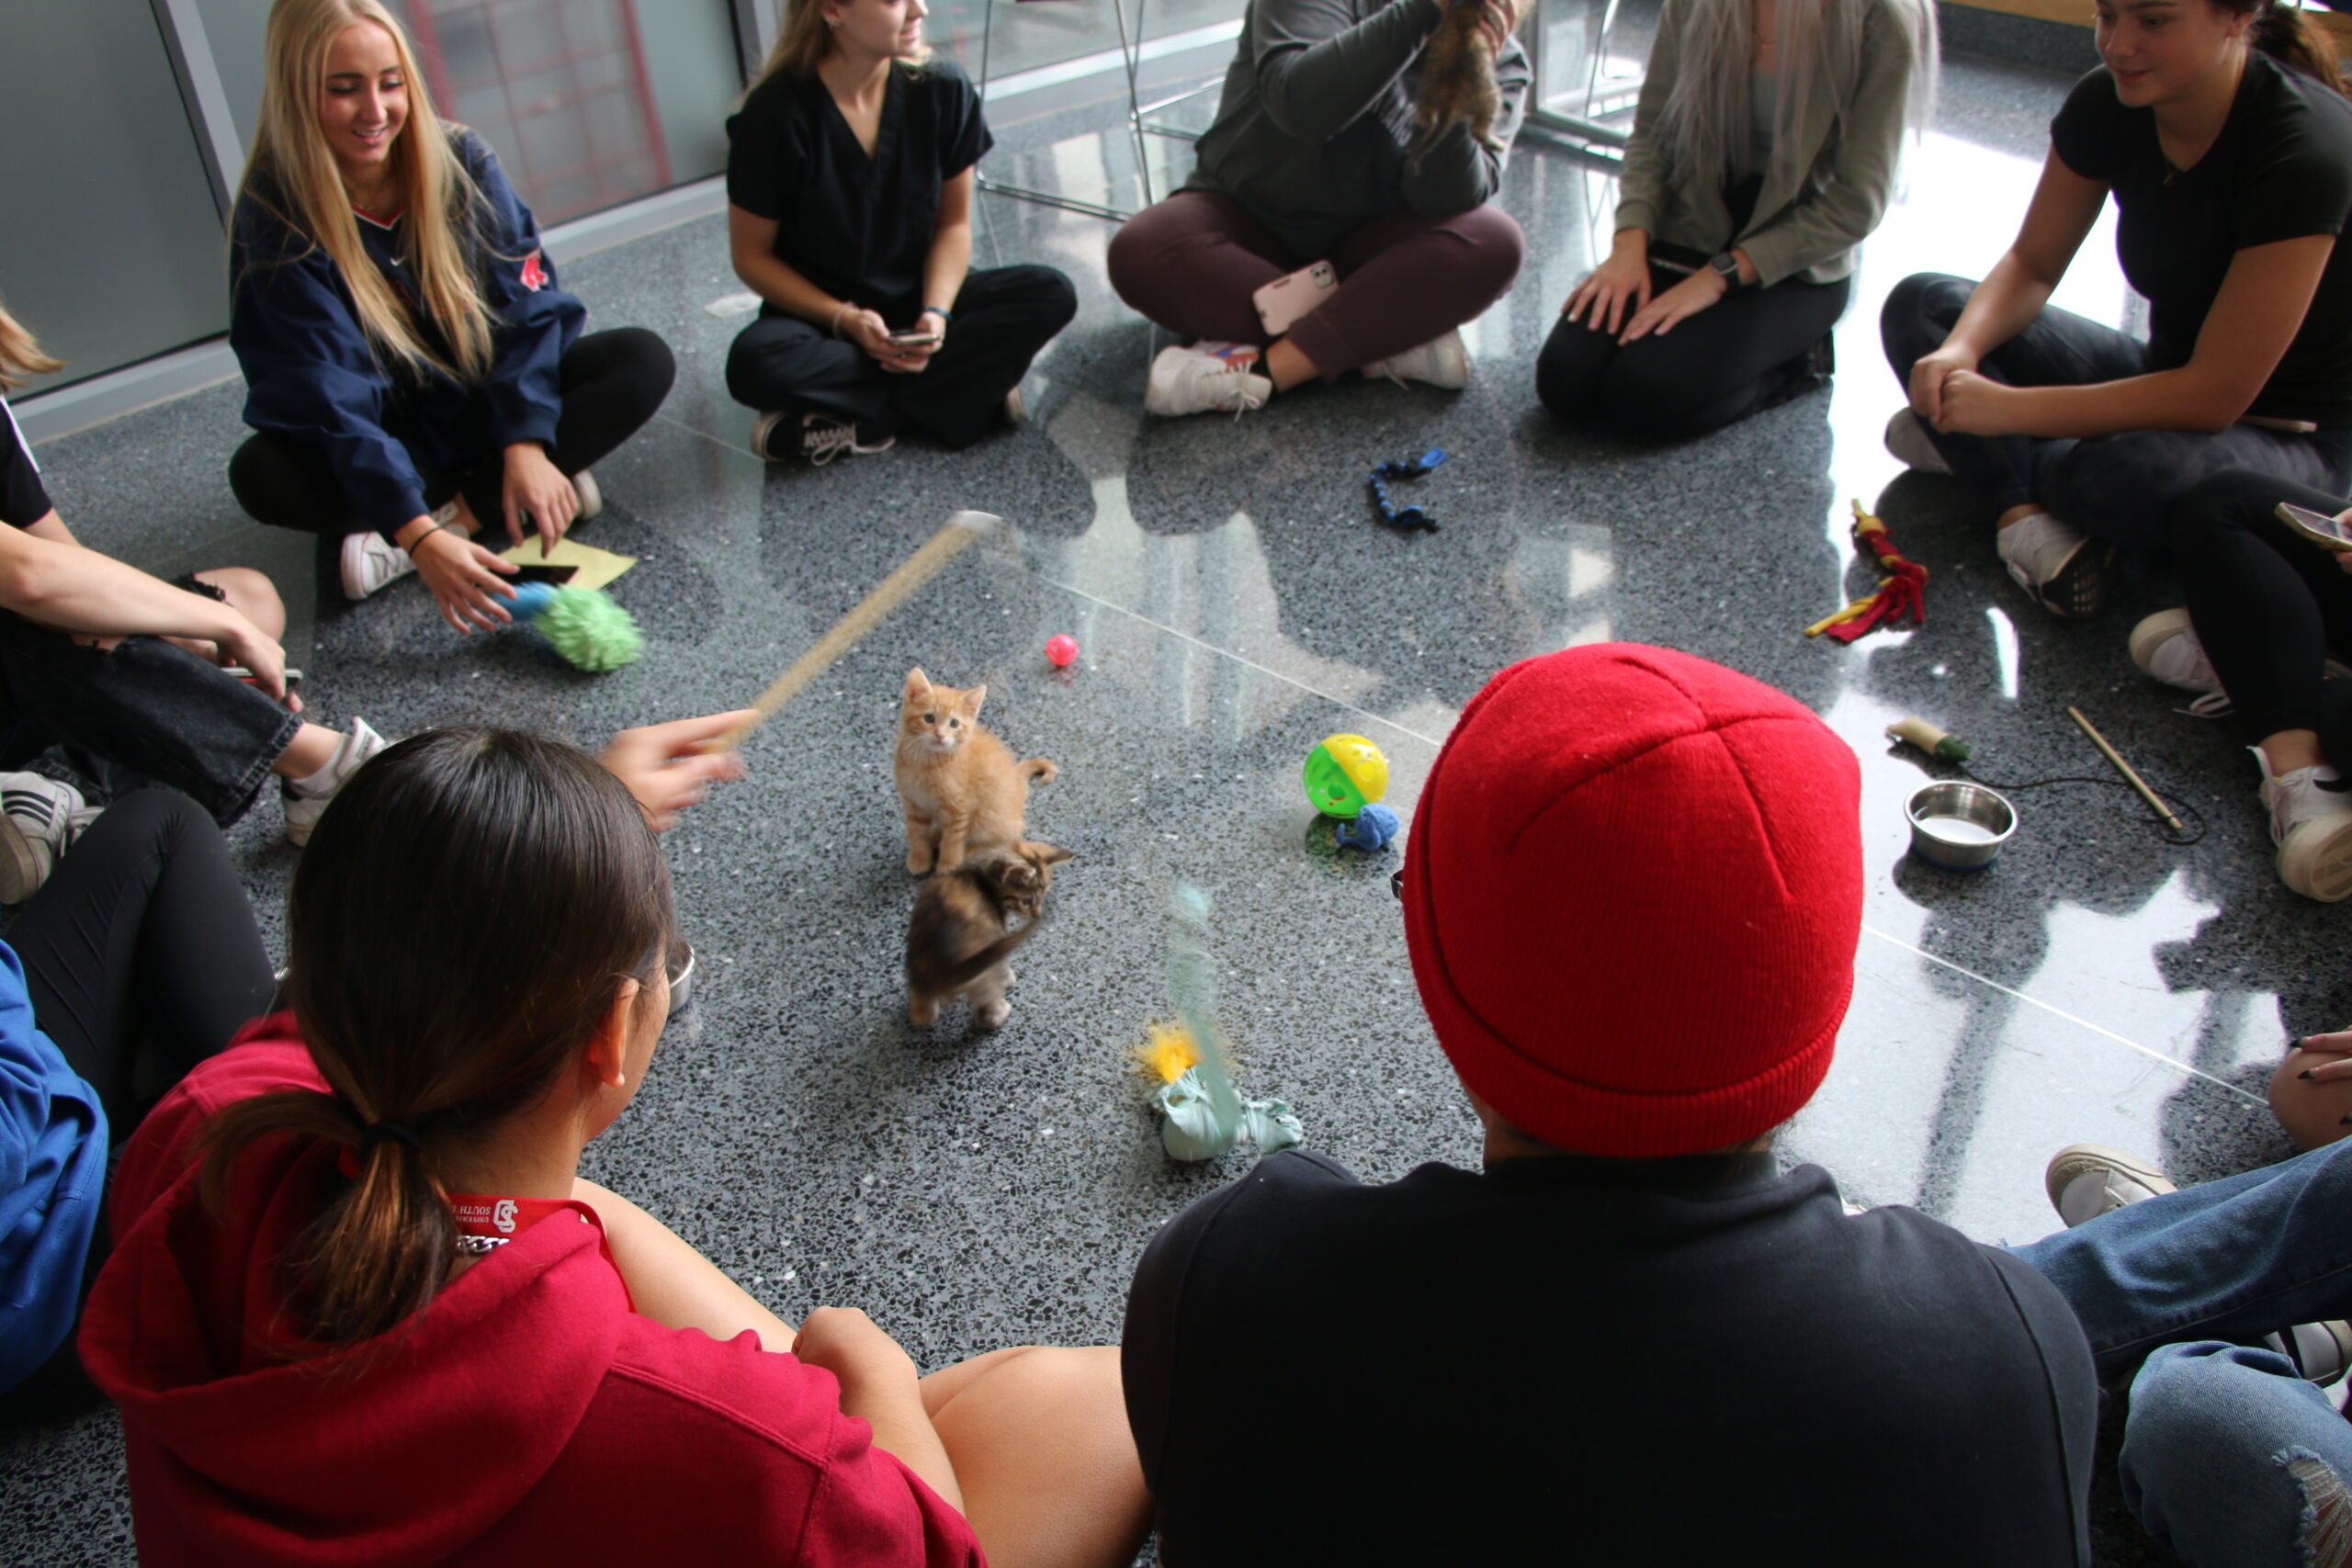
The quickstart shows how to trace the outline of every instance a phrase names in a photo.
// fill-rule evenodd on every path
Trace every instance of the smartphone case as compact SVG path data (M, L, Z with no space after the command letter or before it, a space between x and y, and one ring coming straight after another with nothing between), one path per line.
M1278 335L1321 303L1323 295L1337 285L1336 271L1329 261L1318 261L1261 287L1252 297L1264 329L1269 334Z

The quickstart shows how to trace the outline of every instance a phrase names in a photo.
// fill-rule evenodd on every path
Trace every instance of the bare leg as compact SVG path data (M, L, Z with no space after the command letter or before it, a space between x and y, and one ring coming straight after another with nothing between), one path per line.
M272 767L272 773L284 779L301 779L309 777L328 764L344 738L343 733L306 722Z
M2352 1113L2352 1081L2312 1082L2300 1079L2298 1075L2310 1067L2344 1059L2340 1054L2320 1054L2297 1049L2289 1053L2271 1080L2267 1096L2275 1115L2299 1147L2306 1151L2340 1140L2352 1132L2343 1120Z
M1318 378L1320 372L1305 352L1286 337L1271 345L1263 357L1266 373L1278 392L1286 390L1303 382Z
M2006 529L2043 510L2039 504L2024 503L2006 509L1996 519L1996 529Z
M1148 1529L1151 1506L1125 1417L1116 1348L1017 1348L996 1351L932 1374L921 1385L926 1409L952 1461L969 1519L993 1568L1125 1568Z
M270 580L261 572L250 568L209 569L193 575L220 590L229 604L271 638L283 637L287 620L284 604Z
M2284 773L2297 769L2321 764L2325 761L2315 731L2309 729L2296 729L2275 733L2263 739L2258 745L2274 773Z
M699 1328L715 1339L729 1340L747 1330L756 1331L764 1350L790 1351L795 1331L661 1222L628 1201L594 1183L575 1179L572 1197L594 1209L602 1222L608 1244L639 1314L674 1329Z

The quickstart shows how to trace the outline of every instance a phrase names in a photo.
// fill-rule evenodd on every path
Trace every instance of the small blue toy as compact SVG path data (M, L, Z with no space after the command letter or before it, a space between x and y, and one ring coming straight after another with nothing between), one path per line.
M1354 818L1337 821L1334 835L1337 843L1372 852L1382 852L1399 830L1400 821L1396 812L1385 806L1374 803L1363 806Z
M1387 481L1419 479L1447 459L1442 448L1433 448L1418 459L1385 463L1373 469L1369 487L1381 521L1406 531L1438 531L1439 525L1419 505L1396 506L1388 493Z
M517 620L533 625L551 648L574 667L589 672L607 672L634 661L642 651L642 637L632 616L602 591L556 587L537 581L517 583L507 606Z

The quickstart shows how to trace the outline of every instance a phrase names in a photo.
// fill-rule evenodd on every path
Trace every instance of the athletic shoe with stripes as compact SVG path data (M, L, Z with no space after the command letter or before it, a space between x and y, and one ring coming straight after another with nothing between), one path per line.
M103 809L88 806L81 793L72 785L29 773L0 773L0 904L17 905L30 897L48 878L57 861Z
M304 846L334 795L364 762L390 744L361 719L355 717L329 762L316 773L302 781L287 781L281 787L286 839L298 847Z

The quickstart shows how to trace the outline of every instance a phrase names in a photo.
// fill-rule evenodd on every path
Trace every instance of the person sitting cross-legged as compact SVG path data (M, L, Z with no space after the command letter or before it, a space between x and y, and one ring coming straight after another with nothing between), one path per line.
M2028 1267L1906 1207L1849 1215L1825 1170L1776 1166L1772 1137L1822 1083L1850 993L1864 892L1854 752L1794 700L1696 657L1634 645L1592 645L1533 659L1501 671L1464 712L1421 791L1400 884L1407 950L1432 1027L1485 1130L1483 1169L1428 1163L1391 1184L1364 1185L1329 1156L1285 1150L1168 1222L1147 1248L1130 1294L1122 1348L1125 1399L1168 1563L1436 1562L2022 1566L2084 1563L2096 1393L2089 1349L2064 1301Z

